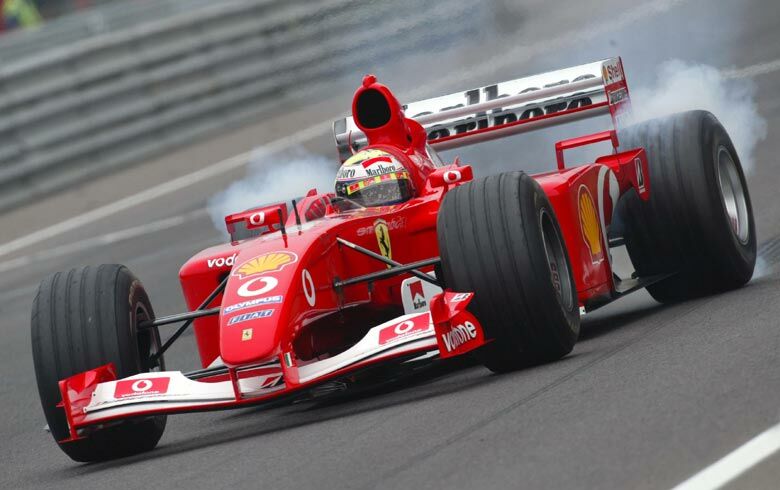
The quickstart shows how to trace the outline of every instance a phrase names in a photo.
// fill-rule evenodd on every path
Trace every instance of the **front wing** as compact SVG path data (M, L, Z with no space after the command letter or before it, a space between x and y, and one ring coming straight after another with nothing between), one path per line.
M465 309L474 294L445 292L431 299L431 311L404 315L370 329L363 339L347 350L330 358L305 363L297 360L289 353L283 353L278 359L261 365L232 368L195 380L178 371L141 373L124 379L117 379L113 365L109 364L65 379L59 382L62 399L60 407L65 410L71 435L65 442L82 438L83 430L129 418L173 413L236 408L301 394L324 383L353 374L357 371L379 363L409 362L436 357L444 358L466 353L485 344L484 332L478 321Z

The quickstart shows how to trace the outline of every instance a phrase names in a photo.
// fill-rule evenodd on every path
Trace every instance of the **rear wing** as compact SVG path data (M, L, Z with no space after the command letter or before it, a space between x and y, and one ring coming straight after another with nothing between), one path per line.
M411 103L404 106L406 116L420 123L428 133L428 141L436 150L445 150L551 126L606 114L610 114L616 129L630 110L630 99L621 59L617 57L574 67L495 84ZM352 116L334 122L334 134L341 162L366 144L365 136L357 127Z

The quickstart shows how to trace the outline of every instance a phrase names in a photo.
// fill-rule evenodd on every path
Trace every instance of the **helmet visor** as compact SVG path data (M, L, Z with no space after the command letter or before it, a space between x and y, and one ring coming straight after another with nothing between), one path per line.
M399 171L355 181L337 183L337 195L354 201L363 206L367 207L389 205L407 201L412 195L412 191L408 171Z

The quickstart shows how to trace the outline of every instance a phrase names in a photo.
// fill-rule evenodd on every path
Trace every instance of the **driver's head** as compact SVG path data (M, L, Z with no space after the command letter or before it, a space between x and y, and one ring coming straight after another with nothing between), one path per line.
M335 185L335 191L337 196L350 199L365 207L390 205L406 201L412 197L414 193L412 182L408 170L394 157L388 152L370 149L360 151L344 162L337 174Z

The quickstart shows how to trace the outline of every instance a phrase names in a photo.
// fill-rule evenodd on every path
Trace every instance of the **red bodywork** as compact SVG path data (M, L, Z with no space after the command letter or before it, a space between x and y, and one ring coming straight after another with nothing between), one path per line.
M365 90L377 91L386 99L391 113L388 123L371 129L355 121L367 140L367 147L391 153L409 170L417 195L407 202L391 206L342 211L328 204L333 194L311 193L297 203L297 213L282 203L226 217L229 230L241 224L266 231L262 236L213 247L196 254L181 267L180 278L187 304L193 311L228 276L226 288L208 307L222 307L220 315L195 319L195 334L203 368L222 364L228 369L199 378L198 383L230 383L233 397L212 394L208 402L161 405L142 404L91 420L84 411L99 384L116 379L110 366L99 368L62 381L63 405L68 415L72 438L78 438L80 428L116 419L149 414L232 407L275 398L397 356L435 352L442 358L464 353L487 342L477 321L465 308L472 295L468 292L446 292L431 299L430 314L403 317L401 283L408 274L336 288L334 282L387 269L385 265L336 241L338 237L404 264L438 257L436 223L438 210L447 191L472 179L471 167L454 164L442 166L430 155L429 135L420 123L405 116L403 108L389 90L368 75L353 99L353 114L357 113L356 101ZM558 170L534 176L551 201L568 249L580 305L609 301L615 291L606 232L618 197L633 188L644 200L650 196L647 163L643 148L599 157L594 163L567 169L562 155L566 149L609 140L617 148L616 131L608 131L557 143ZM425 345L372 356L307 378L306 371L324 360L335 358L361 340L371 328L400 318L377 332L378 345L402 339L430 329L437 335ZM134 377L131 387L139 397L144 394L160 375ZM467 341L455 347L444 337L460 327ZM605 90L621 89L627 91L620 66L620 81ZM184 386L187 381L171 375L167 379ZM116 384L108 401L120 398ZM246 396L250 381L258 392ZM379 243L383 236L389 243L389 251ZM617 105L607 104L613 117ZM441 138L448 143L459 135ZM516 126L524 122L520 120L508 123ZM277 231L283 221L285 233Z
M247 281L236 276L236 270L247 261L264 254L283 251L295 254L298 259L272 274L280 283L266 294L285 294L284 303L275 306L273 314L259 321L259 332L249 341L242 341L240 329L231 328L225 316L195 320L198 346L204 368L220 356L227 366L238 366L261 361L293 350L293 341L305 326L322 317L351 307L369 304L376 308L400 305L400 277L376 282L371 294L366 284L351 286L338 293L330 286L335 279L357 276L381 269L382 265L370 258L338 245L335 239L340 237L369 249L380 252L373 227L380 218L389 224L393 259L404 264L438 256L436 217L442 199L450 185L459 185L471 179L471 169L467 166L436 167L426 149L426 133L416 121L406 118L393 94L372 77L366 77L364 84L356 93L353 102L365 89L378 89L390 100L393 116L389 124L378 129L361 128L368 136L369 146L392 154L408 168L419 192L417 197L403 204L344 213L330 212L321 218L296 227L294 213L285 213L287 236L277 233L258 240L222 245L205 250L188 261L181 269L180 276L187 303L192 310L218 285L224 275L233 270L224 298L217 298L213 306L236 304L246 300L235 291ZM647 162L642 148L601 157L594 164L566 169L563 163L563 150L607 140L618 146L615 130L557 143L558 171L533 176L549 197L563 232L574 271L580 305L600 295L609 295L614 288L604 228L610 224L615 198L634 187L643 199L649 198L649 183L637 184L637 161L647 176ZM589 243L581 224L580 198L584 192L598 214L598 243ZM308 271L315 289L316 302L308 305L304 288L304 271ZM308 203L329 195L314 195L299 203L299 214L304 215ZM222 267L208 266L221 259ZM248 281L262 281L259 274Z

